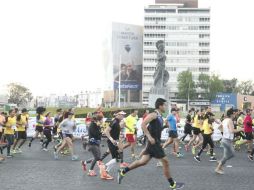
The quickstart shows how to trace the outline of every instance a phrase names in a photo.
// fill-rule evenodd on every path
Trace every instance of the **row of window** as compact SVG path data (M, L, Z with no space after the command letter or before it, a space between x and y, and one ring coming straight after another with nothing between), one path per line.
M188 70L192 72L199 72L197 71L202 72L209 72L209 68L207 67L198 67L200 68L196 67L189 67ZM171 72L176 72L177 70L177 68L175 67L166 67L167 70ZM144 67L144 71L154 71L155 69L155 67ZM153 76L154 75L148 74L144 74L145 79L146 78L149 78Z
M168 55L209 55L210 51L206 50L199 50L201 51L195 50L168 50L164 52ZM157 54L157 50L144 50L144 54Z
M210 22L210 18L208 17L181 17L177 16L179 17L175 17L169 16L171 17L145 17L145 21L165 22L165 21L172 22Z
M183 39L186 38L199 39L208 38L211 36L209 35L200 35L195 33L195 34L188 33L186 34L176 34L174 35L170 34L154 33L147 33L143 35L145 36L143 37L148 38L172 38L170 39L175 38L179 38Z
M209 30L210 28L210 26L209 25L195 26L171 26L173 25L169 26L161 26L147 25L146 24L145 29L150 30Z
M166 17L145 17L145 21L166 21Z
M197 42L165 42L166 47L167 46L174 47L178 46L179 47L195 47L199 46L199 43ZM156 42L146 42L148 41L144 42L144 46L151 46L155 47L156 46Z

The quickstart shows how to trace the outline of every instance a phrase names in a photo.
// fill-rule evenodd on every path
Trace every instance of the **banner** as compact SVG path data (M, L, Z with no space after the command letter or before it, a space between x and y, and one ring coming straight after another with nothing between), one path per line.
M130 24L113 23L112 28L112 42L113 64L114 85L114 89L119 89L119 80L121 84L120 88L124 90L142 90L142 73L143 51L143 30L141 26L129 25Z
M77 127L73 135L74 135L75 138L81 138L81 136L85 136L88 135L87 127L85 123L85 120L81 118L76 118L76 125ZM27 130L27 135L28 137L32 137L35 133L36 122L36 118L35 117L31 117L30 119L29 117L29 126ZM213 136L212 136L214 141L217 141L221 139L222 137L221 133L218 129L218 125L216 124L214 124L214 131ZM180 128L178 128L178 135L180 139L184 134L184 125L185 119L181 119L180 122ZM140 118L137 123L137 129L138 127L137 136L139 137L143 135L143 132L141 126L142 120L143 122L142 118ZM168 129L164 129L161 136L161 140L165 141L166 140L168 139ZM104 130L109 124L110 123L105 121L108 119L104 118L104 122L103 126ZM188 135L186 138L187 141L190 140Z

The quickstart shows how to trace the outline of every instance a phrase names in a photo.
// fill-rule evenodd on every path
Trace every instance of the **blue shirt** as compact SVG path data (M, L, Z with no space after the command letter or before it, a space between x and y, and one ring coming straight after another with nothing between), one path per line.
M173 131L177 131L177 122L176 117L172 114L168 116L168 122L170 126L169 125L169 130Z

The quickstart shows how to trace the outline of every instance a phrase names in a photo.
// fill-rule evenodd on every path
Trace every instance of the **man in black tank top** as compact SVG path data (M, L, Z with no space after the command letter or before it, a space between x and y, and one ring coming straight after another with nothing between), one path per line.
M163 123L164 123L161 114L165 112L166 110L166 100L162 99L163 98L158 98L156 101L155 106L156 110L152 113L149 114L145 119L142 124L142 128L148 140L148 142L145 150L141 159L134 162L127 167L123 168L118 171L118 183L120 184L126 173L137 168L145 165L153 158L159 159L162 162L163 166L163 172L168 181L170 185L170 189L180 189L184 187L184 183L176 183L172 178L170 173L169 164L168 160L164 151L162 147L161 146L161 133L164 128Z

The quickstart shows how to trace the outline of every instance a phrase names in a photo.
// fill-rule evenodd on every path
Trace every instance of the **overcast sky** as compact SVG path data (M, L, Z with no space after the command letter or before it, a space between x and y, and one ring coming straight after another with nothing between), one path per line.
M113 21L134 24L143 25L143 9L145 4L153 3L153 0L42 0L13 0L11 1L0 1L0 64L1 68L0 81L0 86L12 82L19 82L30 88L35 95L48 95L51 93L77 93L82 90L100 88L104 87L103 78L104 80L102 53L102 44L107 36L106 29ZM200 7L211 7L211 67L214 72L218 73L224 78L229 78L236 77L241 80L254 79L253 65L254 63L253 52L254 38L253 17L254 19L253 0L243 0L239 1L225 0L199 0Z

